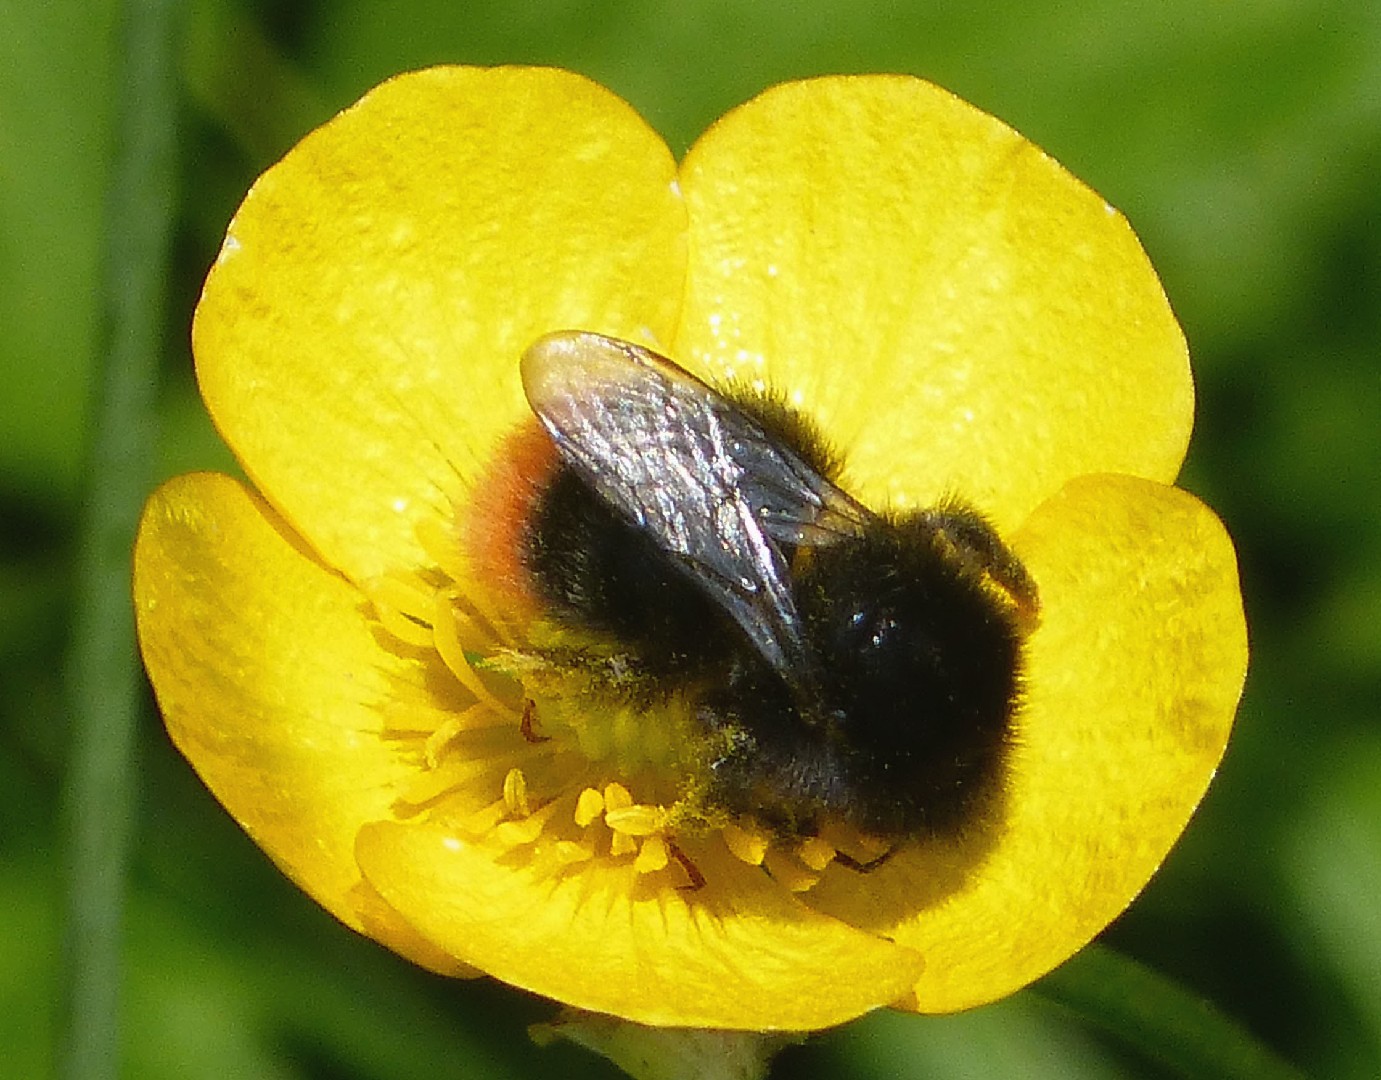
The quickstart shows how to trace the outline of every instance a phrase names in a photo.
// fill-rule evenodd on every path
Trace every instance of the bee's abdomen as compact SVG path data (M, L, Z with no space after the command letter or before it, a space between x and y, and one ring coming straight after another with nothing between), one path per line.
M532 590L551 615L575 627L607 635L634 653L648 674L654 676L693 676L723 661L741 630L691 579L646 531L620 517L570 466L558 465L534 504L520 540L521 556L531 578Z

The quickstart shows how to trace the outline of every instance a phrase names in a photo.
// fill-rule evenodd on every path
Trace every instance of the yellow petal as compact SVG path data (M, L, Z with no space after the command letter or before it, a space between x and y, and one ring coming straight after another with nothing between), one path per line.
M673 355L716 379L765 380L816 415L846 458L846 486L870 505L926 505L947 493L962 495L1009 530L1068 479L1091 472L1122 472L1169 482L1181 463L1192 421L1192 389L1185 343L1157 279L1126 221L1093 192L1009 128L937 87L906 76L830 78L779 86L726 116L695 145L683 165L681 182L690 214L691 252L686 306Z
M746 867L727 853L696 858L709 883L694 892L640 885L632 867L582 864L560 877L540 876L529 866L507 862L436 825L379 824L363 830L356 854L371 884L427 937L443 949L513 984L584 1009L616 1015L645 1024L757 1030L813 1030L842 1022L906 993L923 966L917 953L802 908L757 869Z
M375 701L417 689L420 670L380 648L360 612L363 599L353 587L303 552L264 503L234 480L210 473L177 478L158 491L146 507L135 550L134 585L140 645L169 733L215 796L297 884L343 921L436 970L457 973L466 969L430 946L384 905L369 897L353 857L355 835L364 822L387 816L398 786L415 769L398 760L381 739Z
M834 877L816 890L823 909L892 936L927 956L927 967L908 1004L922 1012L954 1011L997 999L1036 979L1074 953L1123 910L1163 861L1204 793L1223 752L1245 676L1247 644L1234 550L1213 512L1185 492L1132 477L1105 475L1077 479L1041 507L1011 541L1040 586L1043 620L1029 641L1026 702L1019 716L1006 807L998 826L956 844L936 844L898 856L866 879ZM915 915L893 922L907 904Z
M645 342L669 339L683 284L685 220L668 148L623 101L579 76L554 70L443 68L404 75L384 84L307 138L258 181L234 219L195 316L194 345L202 391L212 415L252 479L327 562L357 581L424 561L414 525L449 514L451 497L488 462L496 439L527 413L518 379L518 357L543 332L583 327Z

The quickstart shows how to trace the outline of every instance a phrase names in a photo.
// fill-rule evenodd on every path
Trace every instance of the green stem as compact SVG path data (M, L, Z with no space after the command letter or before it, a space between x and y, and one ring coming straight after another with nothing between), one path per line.
M72 738L63 807L68 866L60 1075L71 1080L101 1080L117 1075L122 900L134 802L133 747L141 696L129 594L129 561L139 510L152 479L154 448L154 398L165 312L169 239L174 212L176 86L174 76L173 4L168 0L131 0L126 6L117 102L116 152L112 167L105 260L103 350L78 551L73 632L68 670Z
M1197 1080L1301 1080L1303 1074L1275 1054L1213 1004L1170 979L1105 946L1094 944L1034 985L1035 994L1074 1011L1089 1024L1115 1036L1176 1073Z

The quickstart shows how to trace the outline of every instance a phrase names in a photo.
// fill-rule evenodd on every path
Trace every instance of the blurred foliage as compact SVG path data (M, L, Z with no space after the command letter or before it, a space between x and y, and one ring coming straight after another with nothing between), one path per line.
M1219 509L1238 541L1255 651L1236 738L1203 811L1156 881L1104 939L1201 991L1315 1076L1371 1078L1381 1073L1381 437L1381 6L1349 0L998 0L990 5L894 0L654 0L424 0L404 5L352 0L201 0L188 6L182 54L181 200L160 396L163 476L195 467L235 468L197 402L187 341L191 305L231 212L255 176L312 126L391 73L436 62L559 64L589 74L632 101L680 152L724 110L782 78L840 71L897 70L930 77L1021 129L1128 213L1159 269L1195 351L1201 407L1185 483ZM66 749L61 672L100 309L99 284L120 7L110 0L0 1L0 524L0 949L0 1046L8 1074L43 1077L53 1063L58 902L56 797ZM138 835L128 909L124 1074L148 1079L612 1076L612 1068L569 1046L535 1049L524 1027L550 1016L550 1006L490 982L444 982L342 930L286 883L215 805L166 742L150 703L141 732ZM1029 994L964 1016L930 1019L882 1013L783 1053L772 1075L1141 1077L1157 1073Z

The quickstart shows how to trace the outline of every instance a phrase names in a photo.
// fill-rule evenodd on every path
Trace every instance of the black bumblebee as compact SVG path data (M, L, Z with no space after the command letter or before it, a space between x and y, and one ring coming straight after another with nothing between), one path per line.
M588 333L564 332L541 339L523 356L521 372L528 401L557 448L557 465L545 479L521 534L520 553L541 602L559 621L612 638L653 684L687 696L712 748L703 799L712 810L752 816L782 836L807 836L832 820L890 841L957 832L981 813L999 786L1020 691L1024 635L1038 611L1037 589L1021 564L979 513L957 502L902 515L874 514L834 484L840 466L808 420L772 395L716 391L669 360L636 345Z

